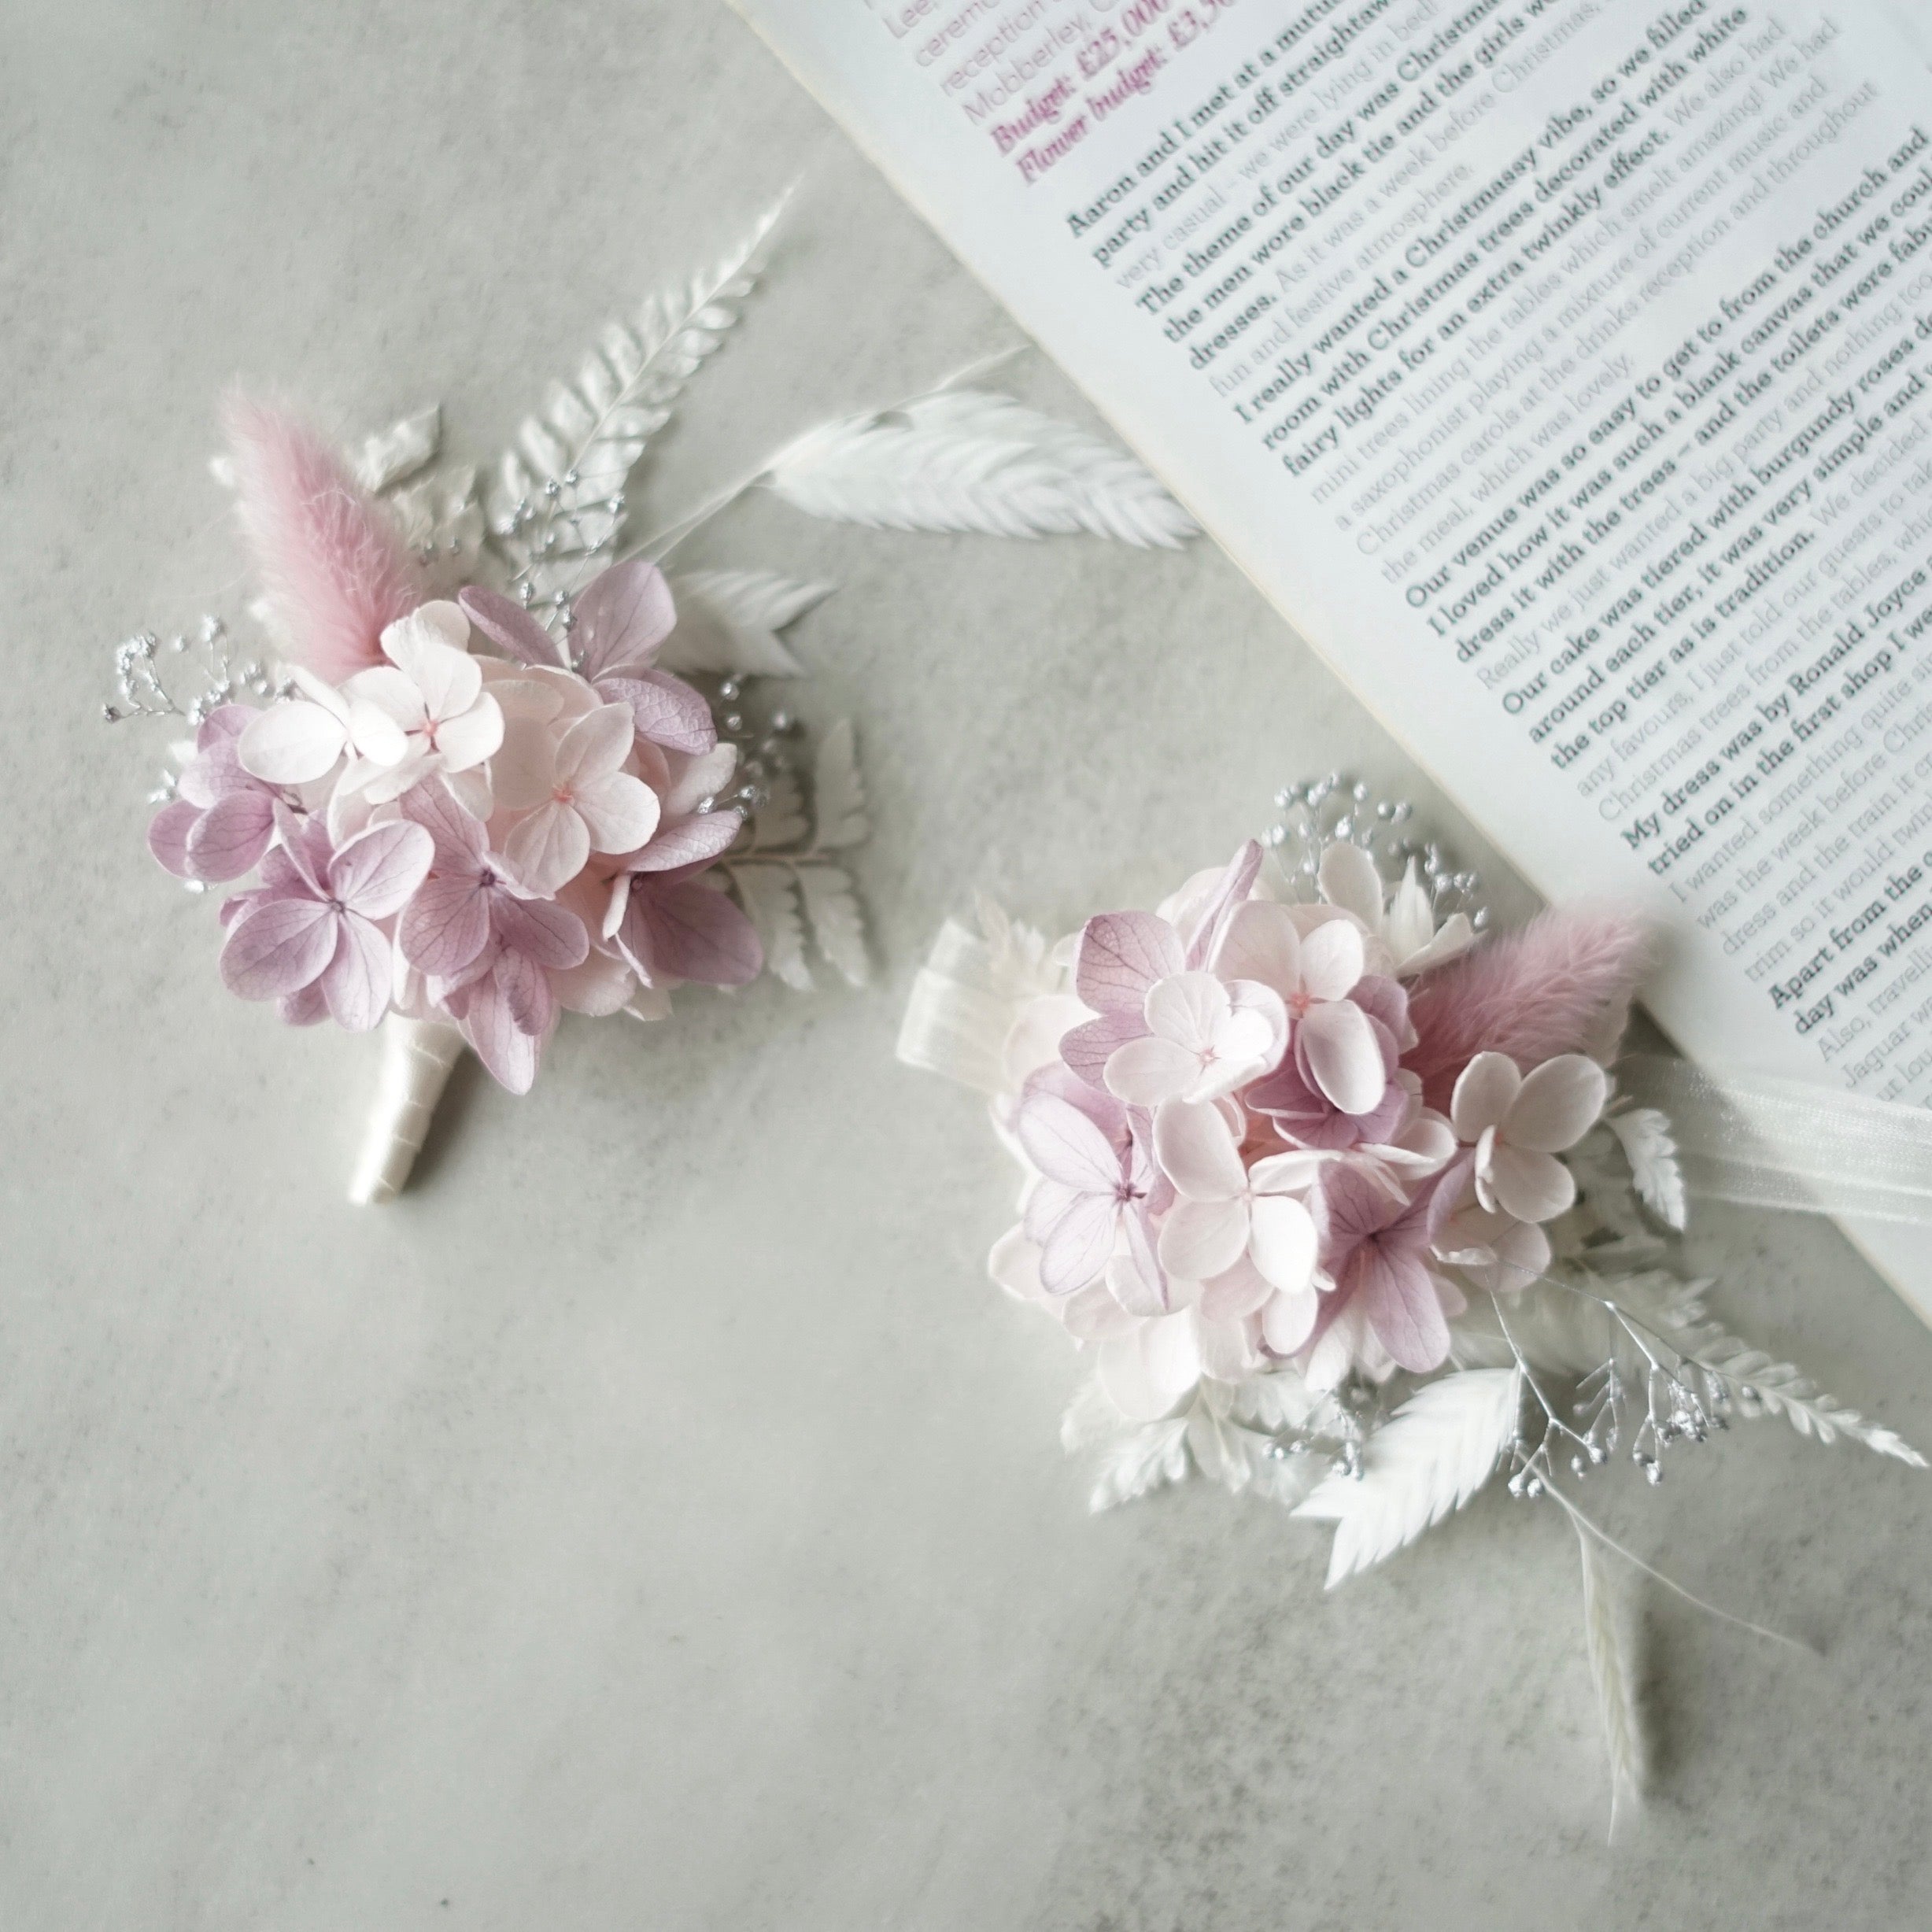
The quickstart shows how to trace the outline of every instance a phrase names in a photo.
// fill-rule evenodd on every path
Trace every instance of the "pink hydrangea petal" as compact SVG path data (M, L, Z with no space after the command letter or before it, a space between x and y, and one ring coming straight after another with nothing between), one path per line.
M459 591L457 602L475 628L518 661L531 667L557 667L563 663L563 655L541 624L520 605L499 593L471 586Z
M1016 1120L1016 1132L1021 1147L1036 1169L1048 1179L1081 1191L1103 1196L1111 1202L1121 1183L1122 1168L1120 1151L1088 1114L1049 1092L1035 1090L1021 1102Z
M541 804L513 826L504 844L504 857L520 885L534 895L550 896L582 870L591 850L589 830L573 806L552 799Z
M1502 1124L1502 1134L1512 1146L1553 1155L1575 1146L1598 1121L1608 1097L1608 1079L1601 1065L1580 1054L1568 1054L1553 1058L1533 1069L1524 1079Z
M312 982L308 985L279 996L275 1002L278 1016L286 1024L298 1026L316 1025L329 1017L328 1004L319 982Z
M556 744L553 767L558 784L571 787L617 772L630 753L634 733L633 717L628 706L619 704L600 704L568 726Z
M1345 841L1330 844L1323 854L1319 872L1319 885L1323 897L1330 903L1350 912L1372 931L1380 928L1383 914L1382 877L1372 858L1362 848ZM1341 994L1322 993L1317 997L1341 997Z
M430 878L419 888L403 914L397 938L405 958L420 970L439 978L451 978L475 958L490 936L490 895L473 875L458 874Z
M1177 1101L1162 1105L1156 1114L1154 1125L1154 1150L1160 1165L1182 1195L1191 1200L1207 1202L1233 1200L1244 1191L1247 1180L1235 1138L1219 1110L1212 1106Z
M327 906L312 899L256 900L230 927L219 959L221 977L230 991L246 999L266 999L291 992L316 979L330 962L337 945L337 915Z
M1394 1217L1395 1206L1387 1193L1356 1168L1339 1162L1329 1165L1311 1202L1319 1235L1323 1265L1334 1271L1365 1239L1384 1228Z
M1204 1320L1216 1323L1240 1321L1261 1311L1276 1290L1244 1254L1224 1273L1202 1284L1195 1306Z
M1318 1244L1314 1221L1302 1202L1280 1194L1255 1197L1250 1203L1249 1250L1258 1270L1276 1288L1297 1293L1311 1283L1316 1265Z
M1185 966L1191 970L1205 966L1231 908L1247 898L1259 871L1262 851L1258 841L1249 840L1239 848L1204 900L1186 943Z
M1042 1247L1040 1272L1042 1282L1048 1294L1058 1295L1084 1286L1102 1275L1113 1249L1116 1214L1113 1200L1092 1194L1074 1193L1047 1233Z
M188 837L201 815L201 808L184 800L177 799L163 806L155 815L148 828L147 840L151 854L164 869L179 878L191 877L187 856Z
M392 979L392 958L389 940L377 926L355 912L349 911L340 917L338 942L333 956L321 975L319 984L333 1018L349 1032L365 1032L375 1028L387 1008Z
M1261 1310L1262 1337L1265 1343L1275 1354L1284 1356L1292 1354L1308 1341L1321 1308L1321 1297L1311 1286L1297 1293L1276 1292Z
M1343 1000L1364 974L1366 962L1361 932L1353 920L1337 918L1326 920L1302 936L1301 941L1302 988L1310 998L1322 1002Z
M497 962L494 977L506 1003L512 1024L523 1033L538 1037L548 1032L556 1018L556 1004L543 970L523 953L506 948Z
M1142 1315L1165 1314L1171 1306L1169 1285L1143 1208L1130 1207L1118 1215L1118 1232L1125 1237L1124 1250L1117 1250L1106 1265L1106 1282L1109 1291L1123 1310Z
M508 1003L493 972L471 987L462 1018L464 1034L488 1070L508 1092L526 1093L534 1082L541 1046L539 1038L520 1031L514 1023Z
M1167 922L1145 911L1129 911L1099 915L1088 921L1082 932L1076 960L1074 986L1081 998L1097 1012L1140 1011L1149 990L1158 981L1184 970L1184 957L1178 936Z
M1232 1003L1228 989L1215 975L1199 970L1171 976L1155 984L1145 996L1143 1009L1151 1032L1201 1055L1216 1045L1231 1021Z
M505 727L502 711L493 696L485 693L466 709L440 722L435 730L435 751L445 772L464 772L493 756L501 746Z
M1226 977L1251 980L1268 986L1285 998L1295 995L1301 988L1301 940L1289 908L1274 901L1248 900L1232 908L1212 959L1214 970Z
M579 781L574 794L574 807L586 825L593 850L609 854L630 852L645 845L656 832L659 818L658 796L640 780L626 774L619 773Z
M321 706L296 699L274 704L255 715L240 737L237 755L244 769L258 778L275 785L304 784L321 778L331 769L347 747L348 736L343 723Z
M1130 1104L1152 1107L1187 1095L1199 1074L1200 1063L1198 1056L1174 1042L1149 1034L1129 1041L1117 1048L1106 1062L1104 1077L1108 1090Z
M555 748L550 719L524 715L511 702L512 693L520 687L499 684L492 689L505 715L504 742L490 761L490 776L496 805L501 809L514 811L526 810L549 800L556 788Z
M1163 1267L1171 1274L1195 1283L1210 1280L1230 1269L1247 1247L1249 1220L1247 1204L1239 1199L1209 1201L1182 1199L1169 1210L1159 1231L1158 1254Z
M1367 1114L1381 1101L1389 1084L1381 1046L1370 1018L1351 1002L1339 999L1313 1007L1298 1023L1296 1048L1320 1089L1343 1113L1355 1115Z
M1576 1193L1576 1180L1568 1168L1551 1154L1516 1147L1499 1140L1491 1148L1487 1174L1490 1191L1498 1206L1519 1221L1536 1224L1554 1218L1573 1204Z
M1521 1076L1513 1061L1501 1053L1483 1052L1471 1058L1454 1084L1450 1115L1459 1140L1468 1144L1477 1142L1485 1130L1498 1126L1506 1115L1521 1086Z
M637 991L637 978L627 964L618 955L592 948L578 966L545 969L556 1002L566 1010L593 1017L606 1017L622 1010Z
M427 876L435 851L430 836L423 826L404 819L377 824L345 844L330 862L327 878L332 896L367 919L381 920L399 912Z

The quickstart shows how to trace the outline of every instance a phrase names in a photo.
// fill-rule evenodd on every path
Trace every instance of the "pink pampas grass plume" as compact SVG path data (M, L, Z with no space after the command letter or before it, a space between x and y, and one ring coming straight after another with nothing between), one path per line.
M1446 1110L1456 1078L1475 1054L1489 1050L1507 1055L1525 1070L1561 1053L1581 1052L1607 1061L1621 1036L1633 995L1649 963L1649 936L1635 918L1604 909L1547 911L1520 932L1503 936L1418 979L1412 988L1409 1013L1420 1042L1403 1062L1422 1076L1427 1103Z
M379 645L381 630L422 602L426 592L414 565L383 510L351 478L334 453L311 431L272 408L237 395L223 405L223 423L233 459L240 519L255 556L268 596L297 662L332 685L383 660Z

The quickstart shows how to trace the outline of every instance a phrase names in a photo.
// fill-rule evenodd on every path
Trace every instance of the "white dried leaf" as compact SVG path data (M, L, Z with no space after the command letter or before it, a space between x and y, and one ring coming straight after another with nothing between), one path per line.
M441 444L441 407L433 405L367 438L350 458L351 471L361 486L372 493L383 491L415 475L434 457Z
M1083 530L1141 546L1176 547L1199 531L1193 519L1139 462L1109 443L996 393L963 390L940 391L899 408L840 419L810 431L782 451L760 482L809 515L881 527L1032 537Z
M814 984L804 955L804 942L796 880L789 866L751 862L730 866L730 875L763 948L767 969L796 990L809 990Z
M1688 1218L1685 1187L1669 1118L1658 1109L1637 1107L1609 1114L1605 1122L1620 1143L1631 1165L1633 1183L1641 1199L1667 1226L1682 1231Z
M840 849L863 841L868 832L863 789L857 759L853 728L849 718L836 721L822 736L815 765L813 811L816 828L814 846L819 849Z
M769 571L718 570L689 573L670 580L678 621L659 658L664 668L681 672L792 677L803 674L803 667L776 634L831 593L831 585L801 582Z
M842 870L829 865L811 864L799 868L799 882L814 938L821 953L853 987L864 987L870 981L870 965L859 905L850 879Z
M1128 1430L1117 1439L1106 1453L1090 1496L1089 1508L1095 1513L1144 1496L1157 1488L1184 1480L1188 1470L1187 1417L1177 1417Z
M1611 1833L1613 1836L1620 1805L1636 1802L1641 1798L1644 1769L1643 1738L1632 1675L1624 1656L1607 1573L1601 1553L1588 1532L1579 1524L1576 1527L1581 1554L1586 1646L1605 1740L1612 1782Z
M1425 1383L1366 1440L1360 1476L1335 1471L1295 1513L1298 1516L1335 1523L1327 1580L1328 1588L1387 1557L1464 1504L1485 1484L1515 1436L1520 1407L1520 1386L1514 1369L1477 1369L1450 1373Z
M767 803L752 818L750 843L753 851L768 851L787 849L803 844L811 828L805 814L802 790L796 777L788 770L772 773L766 785Z

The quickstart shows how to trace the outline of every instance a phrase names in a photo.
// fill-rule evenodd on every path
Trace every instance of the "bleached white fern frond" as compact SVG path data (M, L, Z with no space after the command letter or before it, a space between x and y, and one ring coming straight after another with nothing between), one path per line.
M351 457L350 467L356 480L373 493L384 491L419 471L434 457L440 446L441 433L440 405L432 405L366 438Z
M802 582L763 571L713 570L689 573L670 579L678 620L659 659L663 668L682 673L792 677L803 675L803 667L777 634L831 593L830 584Z
M1193 519L1135 459L1098 438L995 393L945 390L893 410L844 419L811 430L783 450L759 479L762 485L809 515L881 527L943 532L971 531L1028 537L1083 530L1144 547L1177 547L1198 531Z
M1332 1472L1295 1514L1336 1524L1327 1579L1328 1588L1386 1558L1468 1501L1487 1481L1515 1436L1520 1408L1519 1376L1513 1369L1461 1370L1424 1384L1367 1439L1359 1476Z
M807 865L798 867L799 885L815 944L828 962L854 987L864 987L870 981L870 962L866 947L863 918L851 880L841 869L832 865Z
M1187 1418L1177 1417L1129 1429L1114 1439L1108 1448L1089 1498L1089 1509L1096 1513L1144 1496L1157 1488L1184 1480L1188 1469Z
M1580 1549L1586 1646L1605 1736L1612 1783L1611 1834L1613 1837L1619 1807L1640 1800L1644 1771L1643 1739L1632 1674L1624 1653L1605 1564L1597 1545L1580 1524L1576 1526Z
M728 865L729 875L737 888L746 913L759 934L767 969L796 990L809 990L814 983L806 959L796 876L789 867L774 863L754 862Z
M1668 1117L1653 1107L1635 1107L1608 1114L1604 1122L1619 1141L1630 1164L1634 1185L1641 1199L1666 1225L1681 1231L1686 1225L1687 1212L1685 1186Z
M526 419L492 479L487 497L489 526L519 586L528 586L541 611L556 594L574 590L578 560L608 551L622 526L626 480L650 439L667 423L685 385L738 320L741 305L755 286L765 246L782 209L780 203L722 260L681 286L646 300L632 321L612 321L602 332L572 382L552 383L540 412Z
M1687 1346L1681 1341L1686 1358L1723 1380L1739 1413L1748 1417L1760 1413L1783 1417L1801 1433L1828 1445L1841 1435L1878 1453L1919 1468L1927 1467L1926 1458L1893 1430L1864 1418L1860 1412L1841 1405L1797 1368L1712 1328L1695 1333Z
M815 850L837 850L860 843L868 833L864 792L857 759L854 730L849 718L837 720L823 734L815 765L813 810L815 822Z

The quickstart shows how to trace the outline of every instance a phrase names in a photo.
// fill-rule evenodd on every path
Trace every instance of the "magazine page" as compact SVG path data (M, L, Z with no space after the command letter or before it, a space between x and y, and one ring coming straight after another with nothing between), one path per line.
M1506 0L738 0L746 15L1299 629L1547 896L1599 892L1644 901L1671 935L1671 962L1649 1003L1687 1051L1720 1066L1779 1073L1916 1103L1932 1095L1932 82L1889 7ZM1882 1227L1858 1235L1922 1308L1932 1307L1932 1268Z

